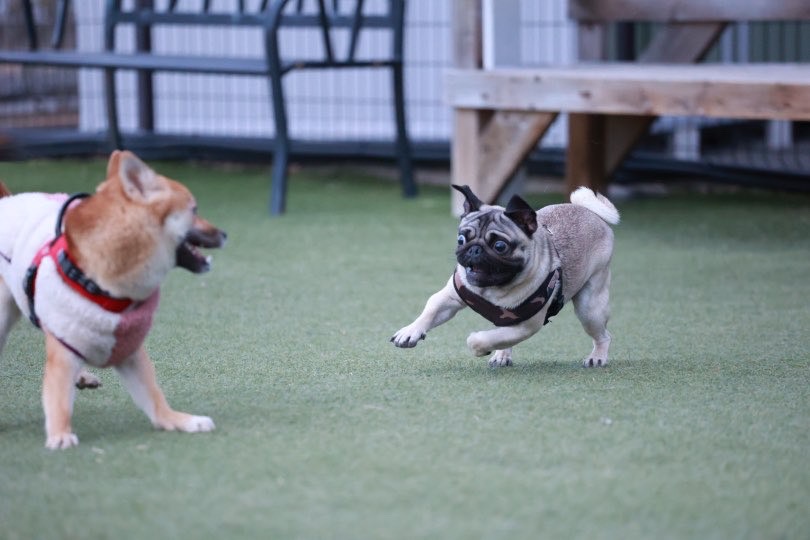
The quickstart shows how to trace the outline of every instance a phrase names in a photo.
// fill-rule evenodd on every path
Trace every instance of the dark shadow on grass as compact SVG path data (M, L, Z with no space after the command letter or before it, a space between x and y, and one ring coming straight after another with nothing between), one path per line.
M43 421L37 420L21 420L15 421L12 417L9 421L0 423L0 435L11 434L15 432L33 432L44 433L42 430Z
M466 378L505 378L523 376L533 376L566 375L578 373L609 373L615 369L613 364L606 367L594 368L584 368L578 360L568 361L558 361L528 360L523 362L517 361L512 366L502 367L490 367L486 358L472 358L467 366L459 362L436 364L423 372L428 375L444 375L453 374Z

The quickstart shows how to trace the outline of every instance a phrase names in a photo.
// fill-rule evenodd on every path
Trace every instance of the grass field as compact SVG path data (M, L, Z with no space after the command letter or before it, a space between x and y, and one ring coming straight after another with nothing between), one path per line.
M387 341L393 332L412 320L451 273L456 235L446 189L424 188L419 199L402 200L397 185L347 170L300 172L292 177L288 216L273 220L266 215L267 171L158 163L155 168L188 184L197 196L201 214L229 232L229 245L215 256L213 272L199 277L177 269L163 288L162 303L148 345L170 402L179 409L212 416L218 427L213 434L189 435L154 431L109 370L101 372L104 388L79 394L73 421L81 446L61 453L45 451L40 398L43 346L40 334L24 321L14 329L0 363L0 539L66 538L231 539L713 538L802 539L810 538L810 308L810 197L769 194L679 195L622 202L613 267L612 364L603 370L579 367L591 344L569 306L533 339L515 349L515 367L492 369L465 349L466 334L487 326L475 313L463 312L412 350L397 350ZM92 189L104 171L103 162L0 163L0 175L13 190L75 191ZM531 199L537 205L560 201L557 195Z

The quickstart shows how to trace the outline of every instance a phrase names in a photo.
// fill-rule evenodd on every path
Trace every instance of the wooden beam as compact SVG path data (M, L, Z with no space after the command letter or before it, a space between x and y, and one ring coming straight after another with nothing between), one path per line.
M469 185L474 192L478 193L484 189L478 156L479 144L479 137L482 127L482 117L480 111L465 109L456 109L453 118L453 138L451 142L451 183L458 185ZM460 216L463 212L463 196L452 195L456 190L451 189L451 213L456 216Z
M651 42L639 57L638 63L654 63L658 62L677 63L691 63L701 60L726 28L726 23L672 23L665 26L656 32ZM656 118L622 115L607 116L605 123L606 134L605 161L605 175L609 178L629 153L638 141L648 130Z
M479 133L492 114L488 111L462 110L455 109L453 117L453 135L451 153L451 184L469 184L475 190L480 181L479 162L477 158ZM453 62L455 67L476 70L482 67L482 41L481 0L453 0ZM451 212L457 216L463 212L463 196L455 190L450 189L451 205Z
M455 67L473 69L482 67L482 51L481 0L453 0L452 30L453 36L453 63Z
M480 186L473 190L483 202L492 203L496 201L508 182L557 117L557 113L541 112L520 112L498 111L486 125L480 135L478 142L478 170Z
M599 191L607 185L607 174L604 168L605 154L605 138L606 120L605 116L589 114L568 114L568 127L564 183L566 192L570 194L581 185ZM580 61L604 61L607 55L607 26L600 22L580 22L577 26L577 54Z
M569 134L566 155L565 185L568 193L570 193L580 186L585 186L599 192L604 192L607 184L607 178L604 171L605 153L605 117L601 115L586 114L588 115L569 115Z
M810 20L810 3L806 0L748 0L744 1L712 0L569 0L569 18L583 22L588 21L610 22L621 21L694 22L746 21Z
M703 58L708 51L715 43L726 27L726 23L671 23L658 30L646 49L642 52L638 59L639 63L693 63Z
M486 72L474 70L448 72L445 81L446 100L456 108L588 113L601 114L701 116L758 119L781 119L810 120L810 64L713 64L687 65L613 63L609 64L579 64L570 66L499 70Z

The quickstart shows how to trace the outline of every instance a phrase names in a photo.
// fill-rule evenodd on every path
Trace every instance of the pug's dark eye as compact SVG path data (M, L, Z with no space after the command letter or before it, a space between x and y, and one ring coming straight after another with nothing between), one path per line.
M502 240L497 240L492 246L495 251L500 254L504 254L505 253L509 250L509 246L508 243Z
M462 234L460 234L457 239L457 241L459 246L463 245L466 241L466 237Z

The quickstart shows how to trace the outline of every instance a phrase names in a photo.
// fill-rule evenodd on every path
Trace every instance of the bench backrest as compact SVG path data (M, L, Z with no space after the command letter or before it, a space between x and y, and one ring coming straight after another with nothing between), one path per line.
M136 2L134 7L122 6L121 0L108 0L105 19L107 50L114 50L114 29L117 25L128 24L144 29L159 25L217 26L249 26L262 28L269 33L277 32L281 28L312 28L320 30L325 60L329 62L337 61L332 30L348 30L350 34L344 61L354 61L361 30L367 29L390 30L393 34L393 49L390 56L400 61L402 57L402 37L404 22L404 0L385 0L386 11L382 13L368 13L368 4L362 0L264 0L249 10L244 0L240 0L228 10L212 9L210 0L180 3L176 0L170 0L163 8L150 6L155 2Z

